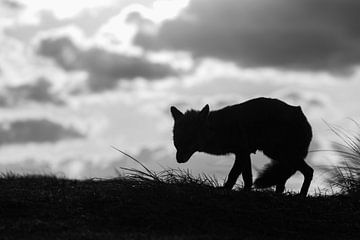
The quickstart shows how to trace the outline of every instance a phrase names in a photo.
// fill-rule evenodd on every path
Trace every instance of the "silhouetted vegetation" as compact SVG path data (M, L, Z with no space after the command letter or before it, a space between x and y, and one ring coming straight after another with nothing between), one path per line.
M331 176L329 179L329 183L336 188L340 189L341 193L346 194L360 194L360 124L354 121L359 131L355 133L351 133L339 127L333 126L328 124L331 130L339 137L340 141L335 143L334 144L336 150L334 151L342 158L340 164L334 167L331 171Z
M194 177L189 172L177 170L168 170L158 173L129 169L128 174L112 179L73 180L51 176L32 175L24 176L5 174L0 179L0 239L359 239L360 235L360 200L352 195L318 195L305 198L289 193L281 195L265 191L242 191L238 188L234 192L214 187L218 184L216 180L207 176Z

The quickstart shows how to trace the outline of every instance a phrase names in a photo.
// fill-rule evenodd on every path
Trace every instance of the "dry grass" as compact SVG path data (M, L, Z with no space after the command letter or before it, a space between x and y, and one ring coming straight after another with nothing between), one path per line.
M335 150L334 152L341 157L341 162L336 166L331 169L330 174L329 182L331 186L340 189L341 194L350 194L359 193L360 187L360 124L354 121L358 129L357 133L349 133L351 132L340 127L335 126L328 124L329 127L334 134L339 138L339 142L334 143Z
M127 179L131 179L137 181L150 181L159 183L176 184L192 184L211 187L219 187L223 185L219 181L215 176L210 176L206 174L202 174L195 177L189 170L179 169L165 169L161 171L157 172L153 171L148 168L138 160L132 156L121 150L115 147L112 147L117 151L123 154L131 159L140 165L144 169L142 170L137 169L133 168L129 168L121 167L119 168L127 172L125 176ZM121 172L117 170L119 176L123 176Z

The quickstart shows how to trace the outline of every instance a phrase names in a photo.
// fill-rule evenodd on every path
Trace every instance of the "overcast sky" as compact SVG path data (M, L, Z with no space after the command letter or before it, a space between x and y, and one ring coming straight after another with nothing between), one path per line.
M175 162L175 150L172 144L172 121L168 107L175 105L182 110L191 108L200 109L208 102L212 110L259 96L279 98L293 105L301 105L313 126L315 136L310 150L329 149L335 138L325 123L336 124L348 129L353 128L351 119L360 119L360 83L360 2L356 0L144 0L63 1L42 0L0 0L0 171L7 171L63 174L75 178L116 176L116 167L135 167L133 162L112 149L113 145L132 155L154 170L164 167L189 168L196 174L203 172L224 179L234 161L232 156L215 157L197 153L187 164L179 165ZM309 154L307 161L314 166L330 164L337 160L331 155L319 152ZM253 157L254 172L266 162L264 156L258 154ZM314 187L321 183L322 173L316 173ZM290 184L290 188L301 179L298 175Z

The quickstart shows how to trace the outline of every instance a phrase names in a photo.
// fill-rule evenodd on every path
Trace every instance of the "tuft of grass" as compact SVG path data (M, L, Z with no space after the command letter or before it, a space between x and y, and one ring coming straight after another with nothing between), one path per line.
M340 142L334 142L335 149L334 151L341 157L341 161L339 165L336 166L331 169L329 182L331 187L339 188L341 193L349 194L360 193L360 125L357 121L353 121L356 125L358 129L358 132L352 133L340 127L327 124L330 129L340 140Z
M151 181L156 183L179 184L190 184L194 185L212 187L216 188L221 186L219 180L214 176L210 176L204 173L197 176L194 176L189 170L179 169L165 169L161 171L157 172L151 170L138 160L132 156L121 150L113 146L111 147L128 157L140 165L144 170L134 169L136 168L130 168L120 167L120 169L124 170L128 173L124 177L135 181ZM116 170L121 178L122 174L123 175L120 171Z

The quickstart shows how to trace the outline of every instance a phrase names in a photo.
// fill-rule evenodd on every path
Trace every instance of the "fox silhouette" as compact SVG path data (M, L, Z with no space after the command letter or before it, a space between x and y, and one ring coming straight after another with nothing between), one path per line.
M251 190L253 183L250 154L260 150L272 160L259 175L253 184L258 188L264 188L276 186L276 193L282 193L285 189L285 183L296 171L300 171L304 176L304 181L301 188L300 195L306 196L313 176L313 169L304 160L307 155L312 136L312 129L300 106L291 106L281 100L261 97L249 100L239 104L229 106L212 112L207 104L201 111L189 110L183 113L174 106L170 108L174 121L173 136L174 145L177 151L176 158L178 163L186 163L195 152L202 152L216 155L235 154L235 161L224 185L225 189L232 189L240 174L242 174L245 190Z

